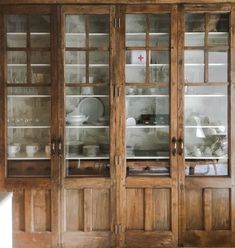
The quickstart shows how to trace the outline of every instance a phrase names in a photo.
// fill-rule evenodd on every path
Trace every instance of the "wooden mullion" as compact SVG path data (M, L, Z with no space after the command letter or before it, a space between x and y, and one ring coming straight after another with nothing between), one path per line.
M24 84L10 83L12 84L7 84L7 87L33 87L31 86L40 87L49 87L52 85L50 84L34 84L28 83Z
M86 83L89 83L89 51L90 53L89 48L89 34L88 19L88 15L85 15L85 34L86 40L85 44L86 48L86 73L85 78L86 76Z
M205 14L205 19L204 17L205 23L205 29L204 46L205 46L204 51L204 66L205 64L204 71L204 83L208 83L208 67L209 69L208 60L208 35L209 29L208 25L209 17L208 15L210 14Z
M89 83L82 83L78 82L80 83L66 83L65 86L68 87L84 87L91 86ZM108 84L98 83L92 83L92 86L96 87L103 87L108 86Z
M67 47L66 46L65 51L87 51L87 48L83 48L71 47ZM109 48L104 48L98 47L100 48L94 48L90 47L89 50L90 51L101 51L99 52L105 51L109 51Z
M131 83L126 83L126 86L149 86L156 87L167 88L170 86L166 83L160 83L162 82L156 83L152 82L148 83L142 83L135 82Z
M150 60L150 33L149 35L150 29L150 23L149 14L146 14L146 49L145 47L146 53L146 83L149 83L150 81L150 62L149 64Z
M26 43L27 51L26 49L27 55L26 53L27 59L27 84L32 84L31 77L31 52L30 48L31 46L30 42L31 44L30 37L30 18L28 14L26 17L27 18L26 23Z
M230 84L228 83L220 82L222 83L207 83L206 86L213 86L211 87L216 86L227 86ZM193 86L197 87L201 86L205 86L205 83L197 82L199 83L185 83L185 86Z
M178 91L177 104L177 112L178 120L177 137L184 137L184 84L185 86L184 79L184 31L185 33L184 26L184 6L179 6L178 11L178 29L177 27L178 53L177 55L178 59L178 80L177 87ZM185 205L186 207L185 196L185 161L183 156L179 156L177 163L178 165L178 199L179 205L178 203L178 207L179 239L178 237L179 246L183 246L183 234L186 230L186 221L185 217L186 213Z
M177 84L178 78L178 63L177 59L178 39L177 32L178 28L177 24L178 18L178 9L175 4L172 8L170 15L170 36L169 67L169 106L170 120L169 141L169 145L171 145L171 141L173 138L180 139L184 140L183 132L178 134L178 118L181 113L179 111L177 102L178 102L178 94L183 93L179 89ZM173 156L170 148L170 173L172 180L172 185L170 197L171 199L170 208L171 210L170 225L174 238L173 244L178 242L179 227L178 224L179 221L178 210L179 203L178 198L178 179L179 175L178 164L177 156ZM183 153L180 158L183 160ZM179 97L184 98L182 94ZM183 172L184 170L179 171Z

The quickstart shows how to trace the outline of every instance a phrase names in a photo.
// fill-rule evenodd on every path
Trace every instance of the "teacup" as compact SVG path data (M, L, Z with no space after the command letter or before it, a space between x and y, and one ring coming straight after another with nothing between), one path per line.
M20 145L18 144L12 144L8 145L8 154L10 157L14 157L16 154L17 153L20 151Z
M31 144L33 145L27 145L26 148L26 152L27 156L31 157L34 156L35 153L39 150L39 146L35 144Z

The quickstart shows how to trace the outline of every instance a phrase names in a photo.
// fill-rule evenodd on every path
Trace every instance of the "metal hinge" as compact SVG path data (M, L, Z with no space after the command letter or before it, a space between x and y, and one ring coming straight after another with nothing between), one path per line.
M120 28L121 24L121 22L120 18L115 18L114 21L114 28Z
M118 166L119 165L121 160L121 156L117 155L116 154L114 158L115 162L115 166Z
M122 232L122 225L120 224L116 224L114 227L114 232L117 236L117 234L121 234Z
M120 87L114 86L114 97L119 97L120 95Z

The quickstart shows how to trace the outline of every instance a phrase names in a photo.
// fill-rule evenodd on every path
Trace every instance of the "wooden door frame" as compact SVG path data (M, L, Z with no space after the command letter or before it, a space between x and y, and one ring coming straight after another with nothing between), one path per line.
M60 189L61 211L60 210L61 221L60 225L61 231L61 244L64 244L65 240L70 236L66 235L64 215L65 215L65 207L66 191L70 189L83 190L84 192L84 210L86 225L84 222L84 233L81 232L77 237L71 236L82 245L85 245L84 241L88 238L87 241L97 237L110 238L110 242L114 244L116 241L116 236L114 232L116 220L116 201L115 180L116 182L115 166L116 156L115 151L117 135L115 131L116 123L116 118L115 114L116 108L116 99L114 95L115 88L116 76L113 68L115 68L114 61L116 47L115 46L115 31L113 25L115 13L115 7L110 5L99 5L94 6L88 5L62 5L58 7L59 39L59 66L60 70L59 77L60 91L59 95L61 100L60 105L60 117L59 124L60 128L59 135L60 139L64 142L65 132L64 128L65 124L64 116L65 104L64 63L64 57L65 45L64 40L65 28L64 26L66 14L105 14L109 15L110 21L110 48L109 52L110 60L109 74L110 80L109 93L110 105L110 136L109 134L110 142L110 175L108 178L102 177L69 177L66 173L66 169L65 150L60 160L61 167L60 182ZM105 232L92 231L92 216L91 207L92 189L106 189L110 190L110 227L109 234L104 234Z
M122 5L117 13L121 23L118 34L118 48L119 52L117 73L119 76L117 81L119 85L121 94L117 112L120 123L118 130L120 138L118 145L118 151L121 157L121 166L118 168L120 177L117 187L120 191L119 200L120 217L119 222L121 225L121 232L119 238L120 242L119 243L120 247L126 246L126 230L126 188L134 188L145 189L144 192L145 198L148 202L146 206L145 214L146 220L144 226L146 233L145 237L147 246L149 239L153 238L153 245L157 245L159 243L166 244L164 240L164 235L162 237L160 233L152 230L151 223L147 219L149 214L152 210L151 202L152 196L152 188L166 188L171 190L171 221L171 231L165 232L166 236L165 237L170 237L172 231L173 236L172 241L173 245L177 246L178 226L178 206L177 208L178 187L177 156L170 155L171 166L170 170L171 176L167 177L132 177L126 175L126 162L125 135L126 131L125 118L125 91L126 93L125 76L125 13L138 13L142 14L147 13L171 13L171 44L169 52L171 53L170 61L171 69L170 77L169 98L169 113L171 117L170 124L170 139L169 144L172 150L171 139L173 137L177 138L177 106L174 102L177 96L177 17L177 5L159 5ZM135 235L142 235L134 232L132 239L134 239ZM138 238L135 245L140 242L140 238Z
M51 137L57 136L58 130L58 124L57 120L58 116L57 111L57 103L58 99L57 92L57 63L56 59L57 45L56 31L55 6L49 5L43 5L39 6L31 5L23 5L17 6L3 5L0 11L1 21L0 25L1 35L1 84L2 86L0 91L1 101L1 112L3 117L1 120L1 130L3 138L1 144L1 169L0 176L4 183L4 190L16 192L22 191L24 202L22 202L22 206L26 214L24 219L25 229L23 232L18 232L14 234L14 245L18 245L21 246L27 244L25 243L31 244L31 247L40 247L41 245L45 247L57 247L58 241L58 234L59 230L58 225L58 210L59 202L57 184L58 186L58 161L57 157L51 157L51 170L50 177L46 178L34 177L19 177L15 178L11 177L7 177L6 169L7 165L6 149L7 145L7 126L6 122L7 110L7 100L6 69L7 71L6 62L6 41L4 24L4 16L8 14L49 14L51 19L50 23L51 27L50 31L51 33L50 38L51 44L50 48L51 66L51 123ZM50 230L40 233L34 232L33 225L34 222L33 215L34 193L44 191L50 199L48 203L50 206ZM13 204L15 200L15 197L13 197Z
M203 190L203 194L204 208L204 216L208 215L208 220L205 219L203 224L205 228L201 231L208 232L212 231L211 226L212 188L224 188L229 189L231 201L230 203L231 213L231 230L230 234L223 234L229 239L230 235L230 246L234 245L234 240L231 235L234 235L235 225L235 196L234 189L235 171L233 167L235 159L234 152L231 152L235 145L234 132L235 134L234 119L235 114L234 111L234 73L235 69L234 56L234 45L231 45L229 52L230 52L229 58L230 65L229 70L232 73L228 73L231 85L230 90L230 95L228 92L228 121L229 125L227 129L231 128L231 131L228 131L228 138L231 148L229 154L229 176L211 177L185 177L185 165L184 154L178 158L179 178L179 245L184 246L184 233L187 232L186 225L186 217L185 208L186 204L185 193L187 188L191 189L199 187ZM179 44L178 49L178 62L179 66L178 75L178 121L179 119L178 137L184 139L184 14L189 12L192 13L230 13L230 27L231 35L229 44L235 44L234 29L234 24L235 18L234 9L234 5L228 4L212 5L214 4L186 4L179 6L178 37ZM210 241L204 241L203 246L211 245ZM195 231L195 234L201 235L199 232Z

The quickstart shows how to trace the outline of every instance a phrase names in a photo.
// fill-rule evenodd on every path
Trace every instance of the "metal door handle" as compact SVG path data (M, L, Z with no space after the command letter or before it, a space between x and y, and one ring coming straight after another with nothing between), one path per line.
M172 152L173 156L175 156L177 152L177 141L175 137L173 137L172 140L172 145L173 147Z
M58 155L61 157L63 153L63 150L62 141L60 138L58 141Z
M179 147L179 155L183 155L184 151L184 142L182 138L181 137L178 141L180 149Z
M56 152L56 141L57 140L53 139L51 141L51 155L54 156L55 156Z

